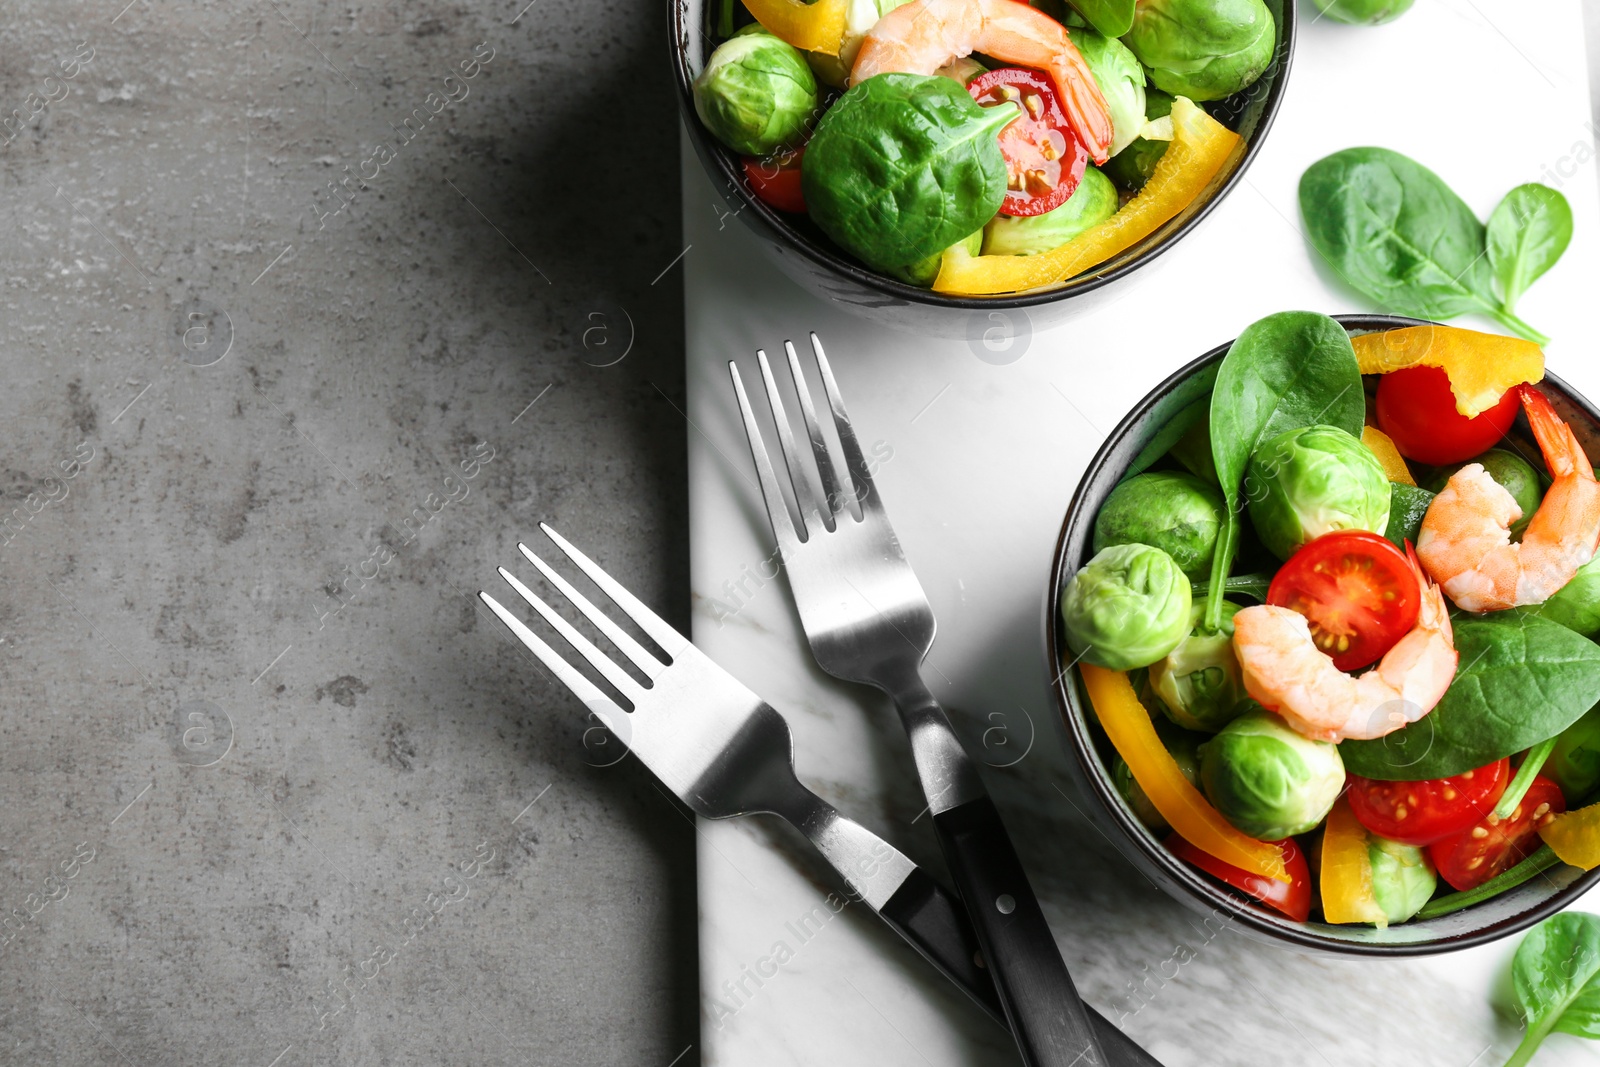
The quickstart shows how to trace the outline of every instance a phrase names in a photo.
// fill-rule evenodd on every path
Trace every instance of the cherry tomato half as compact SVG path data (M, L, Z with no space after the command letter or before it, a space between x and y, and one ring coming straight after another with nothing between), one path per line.
M1381 781L1348 774L1348 798L1355 817L1369 832L1412 846L1425 846L1470 829L1485 818L1502 796L1510 776L1509 758L1495 763L1448 778L1413 781Z
M767 157L743 157L743 167L746 178L757 197L777 210L797 214L808 211L801 188L801 162L805 150L803 146L797 150L779 152Z
M1292 837L1276 843L1282 848L1286 868L1291 880L1286 883L1237 868L1201 850L1177 834L1171 834L1165 842L1166 847L1175 855L1256 900L1298 922L1305 922L1309 915L1312 896L1310 873L1305 856Z
M1379 428L1392 439L1403 456L1422 463L1440 465L1463 462L1493 447L1509 430L1519 409L1516 389L1507 390L1495 406L1470 419L1460 414L1445 371L1435 367L1416 366L1384 374L1379 380L1376 399L1376 414Z
M1540 845L1537 829L1566 808L1565 799L1555 782L1539 774L1510 818L1498 821L1491 814L1467 830L1429 845L1429 855L1445 881L1459 891L1471 889L1514 866Z
M1021 114L998 134L998 143L1007 165L1008 187L1000 213L1012 216L1040 215L1062 204L1073 194L1084 172L1088 155L1071 128L1050 79L1040 72L1014 67L1000 67L978 77L968 84L969 93L982 106L999 106L1010 102L1021 108Z
M1406 555L1385 538L1366 531L1336 531L1317 538L1298 549L1275 575L1267 593L1267 604L1288 608L1306 616L1316 646L1329 655L1340 670L1351 671L1373 663L1414 627L1419 612L1421 592L1417 577Z

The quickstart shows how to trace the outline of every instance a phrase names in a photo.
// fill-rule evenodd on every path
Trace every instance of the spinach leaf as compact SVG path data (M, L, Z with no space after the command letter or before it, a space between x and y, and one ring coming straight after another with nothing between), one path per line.
M1406 539L1414 544L1418 538L1421 524L1428 508L1436 494L1426 489L1391 481L1390 519L1384 536L1403 550Z
M1299 199L1310 243L1346 283L1387 309L1424 318L1443 319L1474 312L1492 317L1511 331L1542 344L1549 339L1503 308L1493 294L1493 275L1485 255L1485 229L1469 207L1433 172L1399 153L1373 146L1342 150L1315 163L1301 176Z
M1110 38L1118 38L1128 33L1134 21L1136 0L1067 0L1068 4L1087 20L1098 33Z
M1178 411L1176 415L1164 423L1153 438L1137 455L1123 476L1122 482L1141 473L1173 448L1190 429L1205 418L1209 410L1210 396L1205 396L1198 399Z
M1491 269L1499 284L1503 311L1512 314L1516 302L1532 282L1549 270L1565 251L1573 235L1573 216L1566 198L1554 189L1540 183L1528 183L1512 189L1490 215L1487 226L1487 253Z
M1591 1039L1600 1038L1600 916L1581 912L1568 912L1552 917L1532 929L1517 948L1512 965L1513 988L1527 1024L1526 1034L1505 1067L1521 1067L1530 1061L1541 1042L1552 1032L1557 1031Z
M1204 622L1211 632L1219 626L1223 591L1238 544L1242 481L1249 458L1262 441L1288 430L1315 424L1332 425L1359 436L1364 418L1365 402L1356 358L1347 331L1330 317L1312 312L1281 312L1252 323L1232 345L1219 368L1210 406L1210 439L1218 477L1228 505L1228 516L1214 556Z
M981 108L959 82L949 78L887 72L852 87L821 117L802 162L802 186L810 216L829 237L869 266L886 271L920 262L983 227L999 210L1006 192L1007 172L996 134L1020 113L1013 104Z
M1553 621L1528 613L1508 611L1455 622L1453 638L1461 659L1457 674L1440 703L1428 715L1385 737L1372 740L1347 740L1340 745L1340 754L1350 773L1381 780L1415 780L1448 777L1479 767L1532 746L1563 731L1600 700L1600 646Z

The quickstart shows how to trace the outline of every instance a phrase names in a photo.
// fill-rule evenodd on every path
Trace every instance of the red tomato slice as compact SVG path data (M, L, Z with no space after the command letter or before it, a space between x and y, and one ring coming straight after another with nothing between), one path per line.
M967 85L970 93L981 106L996 106L1009 102L1021 107L1021 115L1000 132L997 139L1008 168L1008 187L1000 214L1015 216L1034 216L1051 210L1068 200L1081 180L1089 156L1071 128L1050 79L1038 71L1003 66L979 76Z
M1177 834L1171 834L1164 843L1173 854L1295 921L1305 922L1309 915L1312 895L1310 873L1305 856L1293 838L1279 841L1290 882L1285 883L1232 866L1196 847Z
M1274 576L1267 594L1267 604L1289 608L1306 617L1317 647L1329 655L1340 670L1353 671L1376 661L1415 626L1420 608L1421 587L1406 555L1385 538L1367 531L1338 531L1316 538L1297 550Z
M746 178L757 197L777 210L796 214L805 213L807 209L801 186L801 161L805 150L803 146L792 151L780 152L768 157L742 157L743 167Z
M1403 456L1425 464L1444 465L1466 461L1494 446L1509 431L1518 411L1517 389L1508 389L1495 406L1470 419L1460 414L1445 371L1436 367L1416 366L1384 374L1379 381L1376 398L1376 414L1379 428L1390 437Z
M1510 777L1509 759L1502 759L1490 765L1447 778L1415 781L1381 781L1348 774L1348 799L1357 821L1374 834L1412 846L1425 846L1470 829L1486 817L1503 794Z
M1429 845L1429 854L1442 878L1458 891L1472 889L1519 862L1539 846L1538 828L1566 808L1564 796L1554 781L1538 775L1510 818L1497 821L1492 814L1465 831Z

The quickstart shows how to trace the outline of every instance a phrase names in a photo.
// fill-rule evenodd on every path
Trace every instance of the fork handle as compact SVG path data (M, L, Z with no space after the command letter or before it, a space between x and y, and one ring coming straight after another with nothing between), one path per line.
M934 815L934 821L947 862L974 929L1023 1060L1030 1067L1106 1064L1086 1008L1078 995L1047 922L994 803L985 795Z

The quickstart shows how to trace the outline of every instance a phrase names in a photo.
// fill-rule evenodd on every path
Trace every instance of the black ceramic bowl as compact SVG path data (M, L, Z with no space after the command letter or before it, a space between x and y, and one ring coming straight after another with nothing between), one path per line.
M837 247L806 217L780 213L759 200L748 187L739 156L706 132L694 111L690 87L714 46L710 20L717 5L709 0L671 0L670 28L672 61L686 128L698 156L730 214L736 214L758 238L767 253L787 275L818 296L892 326L937 336L961 337L989 327L988 311L1023 309L1031 328L1042 328L1095 305L1111 284L1129 275L1188 233L1232 190L1261 147L1282 100L1290 68L1296 26L1295 0L1264 0L1274 16L1278 37L1273 63L1257 82L1230 98L1205 105L1209 113L1245 139L1245 151L1197 201L1144 240L1097 267L1054 289L1006 296L952 297L906 284L871 270Z
M1521 930L1563 909L1600 879L1600 869L1586 873L1564 865L1488 901L1434 920L1407 922L1382 930L1361 926L1294 922L1235 896L1169 852L1124 803L1110 775L1112 751L1095 722L1077 672L1054 669L1053 686L1081 783L1120 849L1142 873L1179 901L1267 943L1348 956L1389 957L1438 954L1490 942ZM1054 554L1045 619L1046 642L1053 665L1069 661L1057 609L1060 593L1076 571L1092 556L1090 545L1094 520L1105 500L1138 452L1175 413L1210 389L1209 378L1198 374L1220 362L1230 346L1224 343L1182 368L1150 392L1118 425L1090 463L1070 503ZM1538 385L1575 432L1591 457L1600 456L1600 410L1549 373ZM1374 315L1337 316L1352 335L1423 324L1420 320ZM1528 436L1525 420L1521 415L1513 432Z

